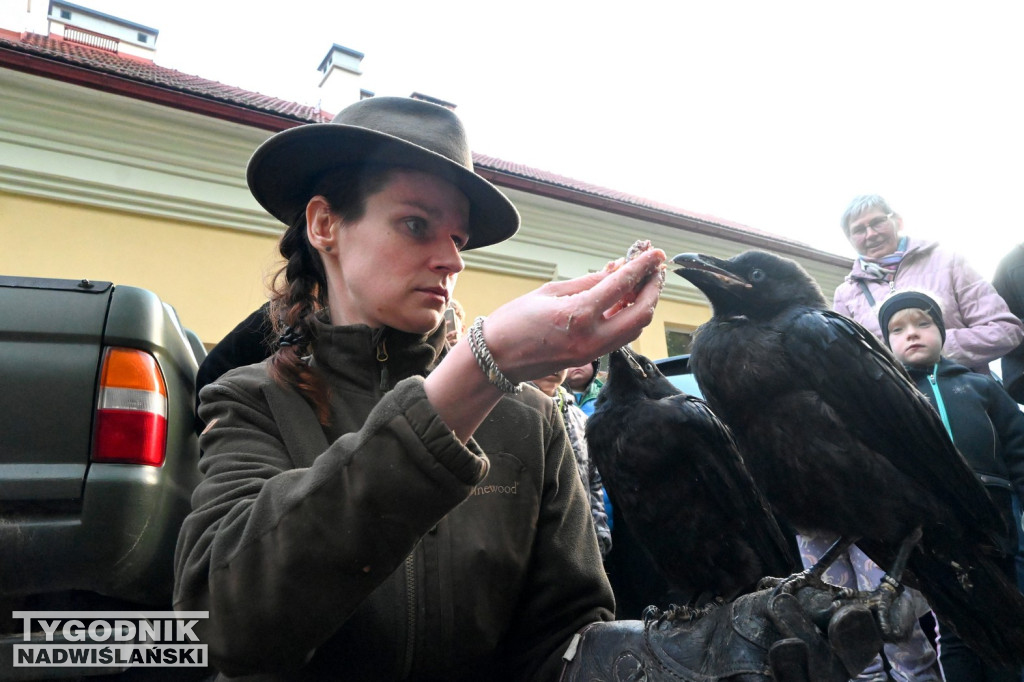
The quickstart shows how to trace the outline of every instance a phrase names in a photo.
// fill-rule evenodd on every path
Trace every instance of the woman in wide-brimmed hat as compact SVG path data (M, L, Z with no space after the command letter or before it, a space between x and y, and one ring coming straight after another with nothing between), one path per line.
M289 226L279 242L284 263L270 305L279 345L269 361L231 371L201 391L203 478L193 497L194 510L182 527L176 564L176 606L210 613L200 628L214 664L226 675L275 674L303 679L487 679L557 676L561 654L572 635L589 622L611 619L613 602L589 518L589 508L558 413L541 393L520 383L603 354L634 339L651 319L660 288L655 276L665 255L655 249L616 270L543 286L475 322L463 343L446 347L443 314L464 264L460 252L508 239L518 230L519 216L507 197L473 171L470 149L458 118L446 108L407 98L372 98L347 107L330 123L303 126L274 135L255 152L248 166L249 188L266 209ZM606 318L603 313L635 295L635 303Z
M271 299L270 316L279 336L276 351L266 362L231 370L201 391L203 476L180 534L175 565L175 608L209 613L195 626L220 674L266 680L555 680L567 657L566 679L604 679L625 674L677 680L695 670L708 681L749 669L782 682L824 679L820 665L838 670L823 638L803 612L766 593L696 618L608 623L614 610L584 491L556 406L542 393L521 383L588 360L628 343L652 319L664 253L653 249L616 268L564 282L548 284L499 308L455 346L447 347L442 316L463 263L460 252L507 239L518 229L518 213L499 191L473 172L469 148L457 117L443 108L406 98L375 98L349 106L330 124L304 126L275 135L256 151L249 164L249 188L266 209L289 225L279 244L285 263ZM863 633L846 618L832 632ZM855 614L861 626L871 615L863 608Z

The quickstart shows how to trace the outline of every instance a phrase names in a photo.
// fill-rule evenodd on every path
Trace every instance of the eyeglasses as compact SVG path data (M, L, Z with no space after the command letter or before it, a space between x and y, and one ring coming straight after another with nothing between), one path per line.
M882 225L889 221L892 217L892 212L883 216L879 216L866 223L864 223L851 227L850 234L859 236L867 233L869 229L874 232L878 232Z

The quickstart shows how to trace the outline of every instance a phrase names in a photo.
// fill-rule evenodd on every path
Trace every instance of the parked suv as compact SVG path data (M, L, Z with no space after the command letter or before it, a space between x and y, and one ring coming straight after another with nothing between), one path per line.
M689 366L690 355L684 354L665 358L654 361L656 366L677 388L690 395L702 398L702 394Z
M98 281L0 277L0 676L8 680L17 672L40 674L40 668L11 668L12 643L23 642L22 623L11 618L14 610L69 610L170 609L173 580L173 553L180 525L190 508L190 495L198 480L198 441L193 429L196 370L205 352L195 335L183 328L175 311L155 294L144 289Z

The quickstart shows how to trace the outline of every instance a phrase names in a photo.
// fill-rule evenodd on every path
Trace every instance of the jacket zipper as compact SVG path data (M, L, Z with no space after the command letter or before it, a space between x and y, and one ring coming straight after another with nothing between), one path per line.
M944 426L952 441L953 435L951 427L938 384L936 375L938 367L936 363L931 373L927 375L932 388L933 393L935 397L936 406Z
M380 390L385 393L389 387L389 374L387 364L386 364L389 357L386 348L386 342L382 338L377 347L376 358L380 366Z
M416 631L416 591L414 551L406 557L404 565L406 592L406 644L401 679L408 679L413 665Z

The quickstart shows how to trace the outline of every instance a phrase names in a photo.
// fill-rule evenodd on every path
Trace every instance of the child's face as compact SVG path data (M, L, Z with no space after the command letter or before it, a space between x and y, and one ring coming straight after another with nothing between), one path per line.
M943 344L940 329L925 311L913 308L898 311L890 320L888 326L890 347L897 359L903 364L924 367L930 367L939 361Z

